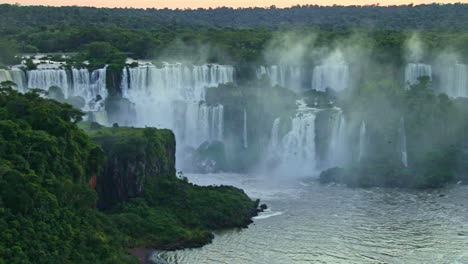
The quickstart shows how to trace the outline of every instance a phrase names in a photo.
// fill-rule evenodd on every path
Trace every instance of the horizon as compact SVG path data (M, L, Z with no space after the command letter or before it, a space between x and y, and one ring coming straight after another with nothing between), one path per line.
M276 8L288 8L299 5L299 6L310 5L326 6L330 7L335 6L404 6L413 5L436 4L468 4L468 0L460 1L454 1L448 0L435 2L432 0L426 0L410 1L394 0L384 1L384 3L377 2L374 0L362 0L356 1L348 0L338 3L327 0L319 0L315 1L299 0L293 3L283 0L272 1L258 0L241 0L239 1L225 0L218 1L214 0L206 0L189 3L183 0L164 1L148 0L137 0L133 1L127 0L103 0L99 1L87 0L5 0L0 2L2 4L18 4L22 6L53 6L57 7L66 6L91 7L102 8L125 8L146 9L150 8L163 9L193 9L204 8L202 9L227 7L230 8L268 8L274 5Z

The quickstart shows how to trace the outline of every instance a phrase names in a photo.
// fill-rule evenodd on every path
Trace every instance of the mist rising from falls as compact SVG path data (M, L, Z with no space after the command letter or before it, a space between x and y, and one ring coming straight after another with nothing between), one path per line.
M244 148L248 148L248 136L247 131L248 133L247 126L247 112L244 108L244 112L243 127L243 146Z
M404 167L408 167L407 147L406 136L406 132L404 119L405 118L401 117L400 122L399 132L400 142L400 146L401 160Z
M327 155L326 167L328 168L340 166L344 165L346 161L347 147L346 136L347 138L347 130L346 121L343 114L343 110L336 108L334 113L332 114L329 129L330 133L330 137L328 146Z
M304 69L298 66L284 65L274 65L270 66L260 66L256 73L258 78L261 78L264 74L268 77L272 85L274 86L278 85L293 90L291 91L299 92L303 91L304 87L303 86L304 73Z
M319 91L324 91L328 88L338 91L344 90L349 84L349 72L347 64L339 64L335 65L320 65L315 67L313 71L312 84L312 89Z
M270 141L269 160L274 166L269 168L274 170L274 173L279 175L302 176L309 176L314 175L317 171L317 165L315 141L315 124L317 109L307 107L301 99L298 103L298 109L296 114L291 121L291 129L285 134L283 138L279 138L279 133L280 119L276 119L273 124Z
M348 64L347 64L341 51L337 50L324 60L322 64L315 67L313 71L312 80L312 89L319 91L324 91L329 88L335 91L341 91L348 87L350 79L349 68Z
M449 65L445 65L441 71L440 77L440 92L442 92L453 98L460 97L468 97L468 65L459 63Z
M411 85L414 85L419 83L418 78L424 76L428 76L431 80L432 78L432 69L431 65L419 63L409 63L405 68L405 84L407 89L409 89Z
M365 157L366 153L367 138L366 133L366 124L363 120L361 123L359 135L359 146L358 161L360 161Z
M132 125L141 127L148 126L172 129L176 136L178 151L178 157L182 157L183 148L187 147L196 148L206 141L222 141L224 132L224 107L220 105L210 106L205 103L205 96L207 87L216 87L220 84L233 82L234 76L234 70L232 66L209 64L198 66L179 64L166 64L161 68L151 65L124 69L121 88L123 96L134 103L136 118Z

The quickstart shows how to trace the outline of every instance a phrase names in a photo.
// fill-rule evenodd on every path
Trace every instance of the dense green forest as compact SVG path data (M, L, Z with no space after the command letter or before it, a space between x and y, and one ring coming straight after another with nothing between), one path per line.
M450 46L460 49L464 48L467 38L468 5L459 4L449 5L434 5L386 7L323 7L309 6L284 9L269 8L235 9L223 8L208 10L150 10L128 9L102 9L79 7L44 7L0 5L0 64L8 65L15 62L14 55L20 53L51 52L75 52L85 49L88 44L96 42L105 42L110 44L118 51L136 58L181 58L194 61L200 60L213 62L236 63L257 62L262 60L262 52L271 39L280 34L292 31L305 37L316 36L314 44L318 46L336 43L355 35L366 37L375 48L376 55L383 50L392 50L392 56L402 58L401 48L405 40L416 31L422 32L421 36L430 50Z
M91 136L77 126L77 122L82 120L83 113L69 105L41 97L38 91L21 94L11 89L11 83L5 82L0 88L0 263L137 263L135 259L126 253L126 248L145 247L169 249L200 246L210 241L213 236L209 230L230 227L243 227L250 223L250 218L255 212L256 202L250 200L242 191L232 187L198 187L174 176L174 153L161 152L165 149L175 150L175 143L171 131L148 128L137 129L125 128L103 128L96 124L82 124ZM131 171L117 170L122 181L128 181L130 186L138 183L144 191L138 194L127 192L121 201L114 203L104 212L96 209L97 203L107 202L106 189L131 190L123 185L118 186L110 179L113 175L105 172L115 160L120 160L122 167ZM142 171L141 167L158 169ZM129 169L133 163L135 170Z

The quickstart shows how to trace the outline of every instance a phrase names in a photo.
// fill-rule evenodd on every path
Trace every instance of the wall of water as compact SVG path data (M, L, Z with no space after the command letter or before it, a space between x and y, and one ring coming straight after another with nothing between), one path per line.
M21 92L24 92L27 86L26 74L21 70L20 69L16 69L6 70L0 69L0 82L8 81L12 81L16 84L16 88Z
M308 88L304 83L306 79L307 71L303 68L298 66L286 65L273 65L269 66L260 66L257 70L256 74L258 79L265 75L267 76L273 86L278 85L289 89L295 92L301 92Z
M468 65L459 63L449 65L445 65L439 69L438 76L439 74L439 91L446 94L450 97L454 98L459 97L468 97Z
M411 85L412 85L419 83L418 78L423 76L427 76L432 79L432 69L431 65L420 63L409 63L405 68L405 79L404 83L406 88L409 89Z
M171 64L166 63L161 67L150 65L123 69L121 90L124 97L134 103L136 118L133 125L141 127L148 126L172 129L176 136L178 151L178 160L182 160L183 149L189 147L195 149L207 141L223 141L224 133L224 107L220 105L210 106L205 103L206 89L234 81L234 70L232 66L212 64L199 65Z
M315 67L313 71L312 82L312 89L319 91L324 91L329 88L335 91L341 91L349 86L349 66L345 63L340 63L332 64L328 64L320 65Z

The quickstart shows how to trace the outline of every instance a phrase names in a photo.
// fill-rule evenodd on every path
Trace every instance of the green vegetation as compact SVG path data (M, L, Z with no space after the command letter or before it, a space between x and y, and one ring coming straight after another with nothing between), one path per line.
M23 95L11 89L11 83L4 82L0 88L0 263L137 263L136 259L128 255L125 248L132 247L174 248L200 246L210 241L212 237L210 230L221 228L246 226L255 212L256 202L250 200L242 191L232 187L198 187L176 177L171 159L159 151L166 147L175 148L172 134L167 130L94 127L90 133L97 144L77 125L84 115L70 105L43 98L35 91ZM136 164L156 162L161 165L158 174L144 175L144 193L130 195L105 212L97 210L96 205L102 201L100 184L109 183L104 181L109 174L104 173L114 159L123 160L134 159ZM139 142L134 149L128 149L134 142ZM148 155L140 160L141 153ZM141 177L140 170L134 174ZM122 146L126 152L120 152Z
M0 34L3 39L0 43L0 62L8 66L16 53L55 52L73 52L82 51L81 55L96 61L91 64L106 62L114 64L122 64L121 53L137 58L162 58L181 59L196 62L217 62L244 65L249 63L263 61L262 52L271 39L279 33L294 31L299 35L316 37L315 44L319 46L326 46L357 34L369 37L366 42L376 47L372 57L398 61L403 58L402 45L409 35L417 31L429 49L439 50L449 47L466 52L466 43L468 39L467 10L468 4L453 4L445 5L431 4L431 5L388 7L369 6L361 7L340 7L298 6L287 9L265 8L239 9L222 8L210 10L173 10L103 9L79 7L49 7L0 5Z
M428 77L421 77L419 84L413 86L408 90L395 83L383 81L362 86L348 95L347 99L340 102L349 115L356 120L362 120L366 122L368 141L366 145L366 154L361 161L354 160L353 164L342 169L333 168L322 173L319 179L323 182L342 182L352 186L377 186L427 188L441 187L447 183L451 183L467 179L465 147L468 139L466 135L468 124L465 114L468 110L467 100L451 100L444 94L436 95L431 87L431 83ZM398 130L400 126L401 118L404 118L407 141L407 148L409 167L404 167L401 161L400 148L400 136ZM357 143L354 148L358 150L359 136L356 132L353 141Z

